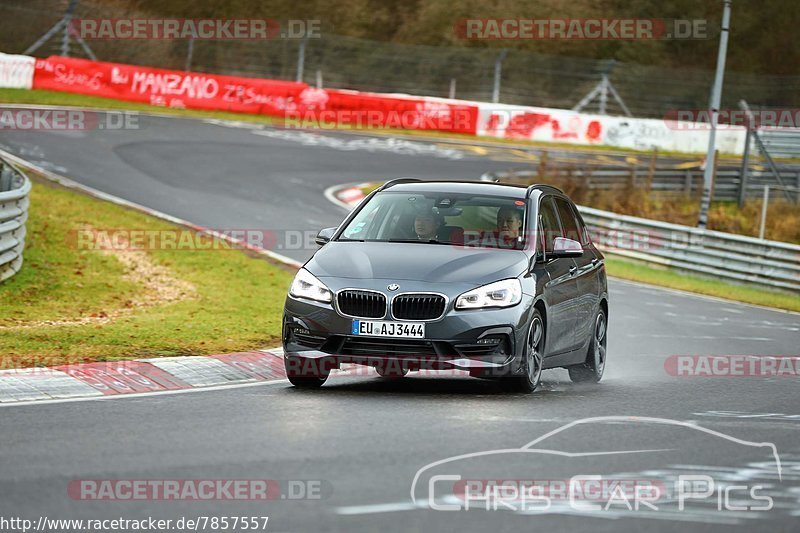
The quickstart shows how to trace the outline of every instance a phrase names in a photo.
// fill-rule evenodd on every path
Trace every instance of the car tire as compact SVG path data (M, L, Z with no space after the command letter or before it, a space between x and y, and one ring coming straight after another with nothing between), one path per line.
M607 317L605 311L601 308L598 312L596 317L587 355L586 360L583 364L571 366L567 368L571 380L576 383L596 383L601 380L605 369L607 350Z
M534 309L526 338L525 347L522 363L522 372L520 375L506 378L503 379L504 384L508 390L527 393L533 392L540 385L543 366L543 358L545 343L545 333L544 322L538 309Z
M390 379L398 379L404 377L408 374L409 370L406 368L388 368L378 364L375 368L376 372L383 378Z
M320 388L325 382L329 376L330 371L322 360L292 357L288 357L284 359L286 374L291 384L297 388L310 389Z

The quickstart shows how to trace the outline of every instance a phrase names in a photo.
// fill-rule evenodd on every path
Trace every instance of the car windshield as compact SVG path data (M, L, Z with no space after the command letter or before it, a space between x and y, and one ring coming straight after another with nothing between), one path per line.
M494 196L464 195L449 193L404 193L387 191L376 194L345 227L338 240L343 241L362 241L403 242L433 244L452 244L470 246L519 249L524 246L526 203L519 199Z

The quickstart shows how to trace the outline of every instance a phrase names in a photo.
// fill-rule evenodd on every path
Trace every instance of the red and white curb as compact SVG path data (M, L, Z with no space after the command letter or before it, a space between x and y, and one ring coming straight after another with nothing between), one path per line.
M101 397L117 395L151 393L188 389L284 380L286 379L282 349L275 349L207 356L188 356L65 365L48 368L29 368L4 370L0 371L0 405L48 400Z
M93 400L114 397L128 397L226 389L276 383L287 383L282 347L273 349L205 356L186 356L87 363L41 368L31 368L0 370L0 407ZM347 363L331 371L330 378L380 377L373 368ZM439 371L420 371L419 376L443 374ZM453 370L450 375L467 376L468 372Z
M327 188L324 194L326 198L333 203L349 211L353 210L366 196L362 189L374 184L366 181L366 183L337 185Z

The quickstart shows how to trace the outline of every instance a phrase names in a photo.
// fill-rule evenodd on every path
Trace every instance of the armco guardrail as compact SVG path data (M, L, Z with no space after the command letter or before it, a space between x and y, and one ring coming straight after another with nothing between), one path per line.
M766 149L773 157L784 158L800 158L800 129L782 128L763 128L759 133Z
M26 176L0 157L0 283L18 272L22 265L26 231L25 225L27 220L29 203L29 195L31 188L31 182Z
M699 166L685 169L665 168L648 169L646 166L589 168L561 165L547 168L545 175L557 181L569 179L584 183L589 189L609 190L622 189L628 186L645 187L649 190L664 194L701 195L703 190L703 170ZM735 201L739 198L741 183L741 168L718 168L713 191L714 200L723 201ZM748 173L747 188L745 196L749 198L760 198L763 193L763 186L768 185L774 189L783 186L770 171L754 170ZM521 169L486 174L484 179L515 183L533 183L539 181L540 172L536 170ZM800 165L782 165L780 169L783 183L794 189L800 190Z
M800 292L800 246L776 241L761 240L756 238L706 230L624 215L581 206L579 210L593 235L594 242L603 250L647 262L727 279Z

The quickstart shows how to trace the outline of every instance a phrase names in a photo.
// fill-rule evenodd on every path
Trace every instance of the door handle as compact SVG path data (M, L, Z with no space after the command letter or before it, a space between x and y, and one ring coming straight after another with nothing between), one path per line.
M577 271L577 266L573 266L569 268L569 274L574 276Z

